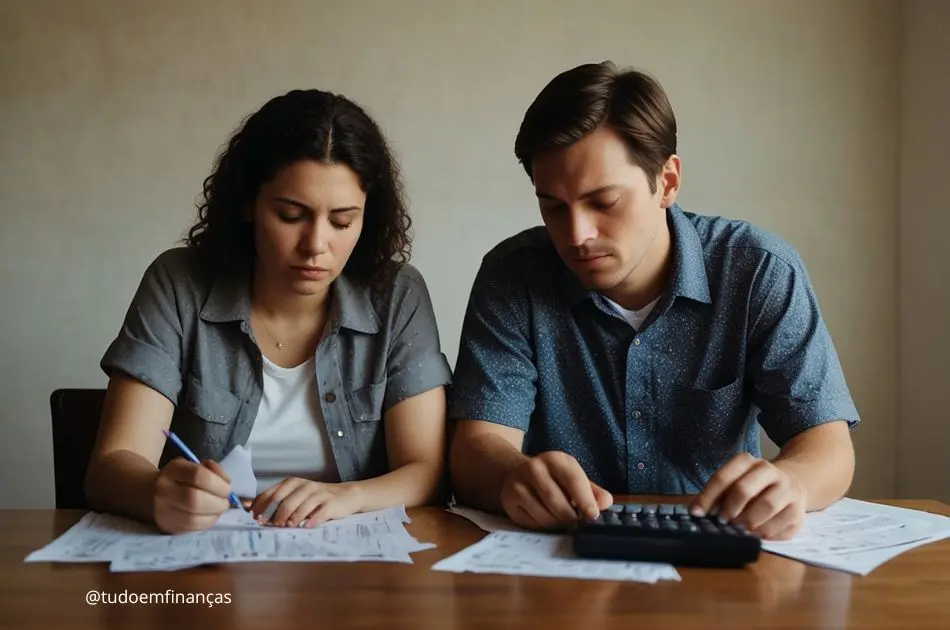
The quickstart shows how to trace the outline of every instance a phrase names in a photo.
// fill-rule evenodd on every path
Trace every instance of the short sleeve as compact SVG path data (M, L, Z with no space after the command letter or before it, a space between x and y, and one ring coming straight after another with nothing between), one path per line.
M116 371L125 373L157 391L176 404L182 385L181 367L183 334L172 276L161 255L147 269L134 296L117 337L111 343L101 360L100 367L109 377Z
M387 361L387 383L383 408L388 409L403 400L451 383L452 375L449 365L442 351L436 318L427 287L420 273L413 267L405 265L398 276L393 296L396 306L393 331Z
M469 419L483 420L527 431L535 405L538 375L530 335L528 296L526 288L513 269L505 269L502 259L484 259L472 287L464 319L454 379L449 398L449 418L454 420Z
M772 255L767 262L753 291L747 372L752 388L752 401L760 410L759 423L774 442L780 446L802 431L830 421L845 420L852 428L860 419L846 382L836 350L819 309L816 296L803 264L797 257L787 262Z

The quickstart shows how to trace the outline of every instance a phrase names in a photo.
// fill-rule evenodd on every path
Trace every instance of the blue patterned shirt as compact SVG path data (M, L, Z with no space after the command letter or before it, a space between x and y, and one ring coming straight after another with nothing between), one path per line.
M449 418L485 420L525 431L523 451L531 455L550 450L564 451L575 457L592 480L614 493L690 494L700 491L713 473L735 454L745 451L759 457L759 425L779 447L801 431L832 420L846 420L851 427L860 421L809 278L797 252L780 238L745 222L689 213L674 205L666 212L674 244L670 282L638 332L601 294L587 290L559 257L543 227L532 228L503 241L484 257L470 295L450 397Z

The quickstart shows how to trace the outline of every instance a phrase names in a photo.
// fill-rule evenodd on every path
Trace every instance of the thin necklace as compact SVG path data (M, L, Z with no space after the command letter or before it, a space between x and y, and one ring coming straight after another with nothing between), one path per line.
M272 332L264 318L259 312L258 314L258 318L264 326L267 332L275 342L277 349L283 349L284 345L281 341L280 342Z

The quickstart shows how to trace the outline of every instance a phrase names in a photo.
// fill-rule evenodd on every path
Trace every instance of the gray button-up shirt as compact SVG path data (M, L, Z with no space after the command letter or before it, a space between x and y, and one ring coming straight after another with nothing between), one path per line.
M118 335L102 358L101 367L108 374L119 370L145 383L176 404L171 427L200 459L220 460L237 445L246 443L256 418L263 390L262 357L250 324L250 280L246 277L210 277L191 248L175 248L163 253L147 268ZM418 270L403 264L388 288L375 292L341 275L331 286L331 308L325 333L316 350L316 373L319 399L334 456L342 482L373 477L389 471L382 416L397 402L451 382L451 371L441 350L437 326L427 287ZM172 445L165 446L161 464L180 454Z
M486 255L472 288L450 397L449 418L487 420L526 431L523 451L532 454L555 449L574 455L591 479L612 492L680 494L696 493L729 458L743 450L759 456L759 424L779 446L805 429L839 418L855 425L859 419L808 276L799 255L783 240L744 222L691 214L674 205L667 214L674 246L670 285L638 332L600 294L586 290L559 257L543 227L530 229L503 242Z

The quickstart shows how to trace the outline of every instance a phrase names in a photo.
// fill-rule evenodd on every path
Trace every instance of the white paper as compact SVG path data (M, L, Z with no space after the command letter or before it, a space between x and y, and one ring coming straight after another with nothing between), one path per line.
M232 490L239 498L252 499L258 495L257 489L258 483L253 471L251 449L238 444L219 464L230 477Z
M381 510L351 515L342 519L327 521L319 526L324 527L342 523L347 525L381 523L406 524L411 522L404 506L400 505ZM232 508L225 512L210 529L216 530L227 529L245 529L272 528L268 525L262 524L255 520L252 513L242 509ZM306 529L304 520L297 528L288 529Z
M111 571L165 571L218 563L266 561L273 562L368 561L413 562L409 554L435 546L415 540L403 526L410 521L403 505L383 510L355 515L342 519L330 521L313 528L283 528L262 526L240 510L231 510L210 530L174 535L165 535L146 525L118 517L94 513L87 514L72 528L47 546L30 554L24 561L80 562L109 561Z
M210 528L214 530L235 529L254 529L264 527L254 517L251 512L241 509L232 508L221 515L216 523Z
M461 507L456 505L452 505L447 509L450 512L460 516L468 520L483 530L487 532L507 531L528 533L528 530L517 525L506 516L492 514L469 508Z
M845 498L821 511L806 514L804 525L794 539L789 541L762 541L764 550L815 565L861 575L866 575L882 564L913 548L950 537L950 518L929 513Z
M112 561L111 568L112 572L135 571L170 570L206 564L237 562L256 562L383 561L412 563L409 552L418 550L419 543L406 534L407 538L386 535L385 524L380 528L372 528L365 525L321 527L311 529L260 528L255 530L205 532L141 541L125 548L122 556Z
M123 542L147 538L154 538L162 536L158 531L142 523L110 515L90 512L84 515L77 524L48 545L28 555L24 561L29 562L56 561L61 562L97 562L110 561L116 555L116 551Z
M573 554L570 537L566 535L504 531L496 531L475 544L435 564L432 570L459 573L464 572L625 581L651 583L661 580L679 581L680 577L675 568L669 564L587 559L578 558Z

